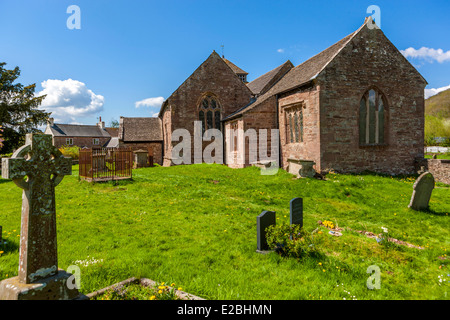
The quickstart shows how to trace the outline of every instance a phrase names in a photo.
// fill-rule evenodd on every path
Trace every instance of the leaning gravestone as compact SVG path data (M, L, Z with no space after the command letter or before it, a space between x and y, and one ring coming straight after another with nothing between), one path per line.
M266 228L272 225L276 225L276 213L272 211L263 211L257 218L257 252L264 253L264 251L270 250L269 249L268 244L266 238Z
M69 289L66 282L72 275L58 268L55 198L55 188L62 180L64 176L71 174L71 158L64 158L60 151L52 145L52 136L41 134L26 134L26 144L17 150L11 158L3 158L2 163L2 177L6 179L12 179L15 184L23 189L19 262L19 269L18 276L0 281L0 300L48 300L71 299L76 298L79 294L77 288Z
M429 205L429 201L433 190L435 185L435 180L432 174L428 172L424 172L426 173L421 174L414 184L413 188L413 192L410 203L408 207L414 210L424 210L428 209Z

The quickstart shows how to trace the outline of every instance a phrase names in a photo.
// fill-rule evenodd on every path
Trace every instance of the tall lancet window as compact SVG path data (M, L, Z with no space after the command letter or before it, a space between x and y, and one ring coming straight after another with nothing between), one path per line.
M385 130L386 128L386 100L383 94L379 91L375 89L369 89L364 95L360 101L359 120L359 141L360 145L380 145L385 144L386 136Z
M202 99L198 108L199 121L202 121L202 133L209 129L215 129L222 130L221 125L221 107L216 98L212 94L208 94Z

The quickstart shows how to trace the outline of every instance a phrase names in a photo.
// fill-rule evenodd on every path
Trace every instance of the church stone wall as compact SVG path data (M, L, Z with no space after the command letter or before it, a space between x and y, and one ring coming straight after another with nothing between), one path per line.
M318 80L321 84L320 99L320 136L320 170L332 169L339 172L354 172L369 171L392 174L414 173L414 158L423 157L424 129L424 89L426 82L384 35L380 30L365 27L336 57L327 67ZM387 116L384 144L375 146L360 146L359 141L359 105L362 97L369 88L376 88L384 94L388 104L385 108Z

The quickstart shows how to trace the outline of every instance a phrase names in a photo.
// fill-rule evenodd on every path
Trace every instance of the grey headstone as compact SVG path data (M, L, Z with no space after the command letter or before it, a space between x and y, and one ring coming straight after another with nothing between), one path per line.
M301 198L293 198L290 202L290 223L291 225L296 224L301 226L302 228L303 224L303 199Z
M276 213L272 211L263 211L257 218L257 251L262 251L269 250L269 249L266 238L266 228L272 225L276 225Z
M413 192L410 203L408 207L414 210L424 210L428 209L431 196L433 190L435 185L435 180L432 174L428 172L424 172L426 173L421 174L414 184L413 188Z

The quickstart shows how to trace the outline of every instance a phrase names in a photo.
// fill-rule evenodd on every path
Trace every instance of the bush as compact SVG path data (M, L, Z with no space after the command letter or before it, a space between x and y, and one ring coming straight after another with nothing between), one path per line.
M275 225L269 226L266 230L266 236L267 242L270 248L275 249L275 251L284 256L294 257L298 258L306 256L316 256L319 254L320 238L319 234L315 234L317 229L309 233L298 225L280 224L282 225Z
M73 158L71 159L73 160L78 160L79 158L79 147L75 146L63 146L59 148L59 149L63 155L64 156Z

